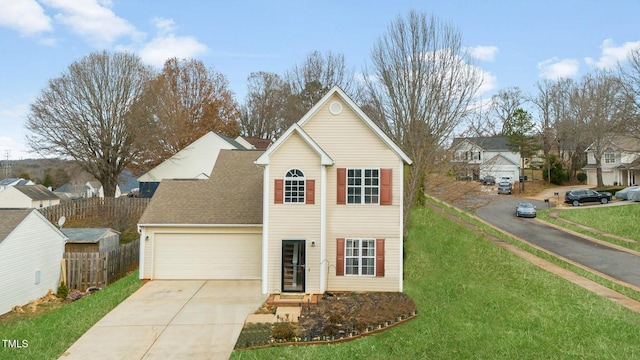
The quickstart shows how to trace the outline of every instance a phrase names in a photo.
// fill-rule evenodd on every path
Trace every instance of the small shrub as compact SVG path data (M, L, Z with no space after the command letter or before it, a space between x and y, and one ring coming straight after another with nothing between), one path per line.
M582 183L585 183L587 179L587 175L584 173L578 173L576 176L577 180Z
M338 313L333 313L328 317L327 321L332 324L339 324L343 322L343 317Z
M286 342L293 340L294 337L296 337L296 330L293 324L289 322L279 322L274 325L272 331L272 335L274 339L279 340Z
M56 296L62 299L66 299L68 295L68 289L65 283L66 282L61 282L59 286L57 291Z

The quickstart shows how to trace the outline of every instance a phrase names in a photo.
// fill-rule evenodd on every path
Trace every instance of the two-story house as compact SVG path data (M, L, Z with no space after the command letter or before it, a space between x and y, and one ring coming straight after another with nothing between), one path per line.
M506 137L500 136L492 137L470 137L454 138L451 148L453 153L453 158L451 162L454 166L458 177L466 177L474 180L478 180L488 176L494 176L497 180L505 177L517 181L519 178L521 159L520 154L511 150L508 145Z
M636 177L640 176L640 140L634 138L623 136L612 137L601 158L602 179L604 185L620 185L624 186L637 185L639 179ZM583 170L587 176L587 184L597 186L597 170L595 154L595 147L592 143L585 151L587 156L587 165L583 166Z
M320 293L327 291L402 291L403 246L403 170L412 160L381 131L341 89L334 87L299 121L291 127L266 151L246 150L221 150L209 180L162 181L140 221L141 241L141 279L260 279L263 293L291 292Z

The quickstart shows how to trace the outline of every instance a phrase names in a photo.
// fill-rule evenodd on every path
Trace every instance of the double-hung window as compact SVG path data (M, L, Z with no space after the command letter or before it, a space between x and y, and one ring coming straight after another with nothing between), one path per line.
M298 203L305 204L305 179L304 174L301 170L297 169L290 169L286 174L284 180L284 203Z
M380 180L380 173L379 169L347 169L347 204L379 204Z
M375 267L376 263L376 243L375 239L349 239L345 239L345 275L376 275Z
M614 164L615 162L615 153L613 149L607 149L604 154L604 163L609 164Z

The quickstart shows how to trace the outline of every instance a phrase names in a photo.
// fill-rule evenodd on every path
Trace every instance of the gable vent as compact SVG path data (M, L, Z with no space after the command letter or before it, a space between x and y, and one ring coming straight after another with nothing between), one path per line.
M338 102L332 102L329 107L330 114L337 115L341 114L342 110L342 104Z

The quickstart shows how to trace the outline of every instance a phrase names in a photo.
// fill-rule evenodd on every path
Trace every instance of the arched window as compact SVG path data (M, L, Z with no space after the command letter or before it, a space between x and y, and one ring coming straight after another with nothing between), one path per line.
M305 204L305 179L304 174L301 170L297 169L290 169L286 174L284 180L284 203L298 203Z

